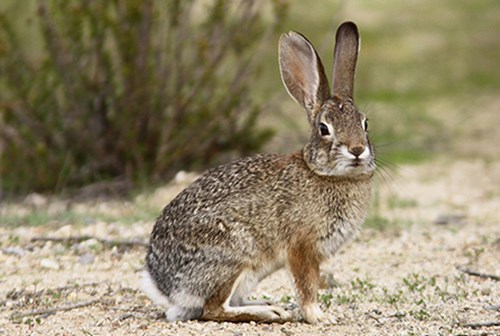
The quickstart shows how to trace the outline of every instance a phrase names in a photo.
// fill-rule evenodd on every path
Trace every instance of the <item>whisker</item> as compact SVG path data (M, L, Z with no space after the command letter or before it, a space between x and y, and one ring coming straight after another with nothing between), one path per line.
M380 142L375 138L376 139L372 139L372 144L375 148L384 147L382 148L393 147L405 147L410 146L414 144L412 141L408 140L402 141L403 140L384 142Z
M376 158L375 160L378 166L387 170L389 170L399 177L402 177L400 173L400 171L404 168L397 164L387 160L383 158Z
M398 180L404 180L404 176L400 172L403 168L394 163L388 161L384 159L376 158L377 167L376 172L377 176L380 176L385 183L389 186L394 185L401 191L408 196L408 193Z
M375 171L377 176L386 184L390 185L391 184L397 185L398 183L390 171L389 171L383 167L377 167L376 171Z

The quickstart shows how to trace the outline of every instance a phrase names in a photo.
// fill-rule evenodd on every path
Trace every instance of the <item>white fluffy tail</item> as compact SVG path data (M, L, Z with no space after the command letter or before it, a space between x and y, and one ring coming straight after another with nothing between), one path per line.
M141 285L142 289L151 300L157 305L167 310L172 304L168 299L158 288L155 282L152 278L150 274L146 269L141 274Z
M189 320L201 318L203 311L204 299L200 297L191 295L184 293L176 293L174 296L173 301L170 301L168 297L162 293L148 271L146 270L142 272L141 287L148 297L157 305L165 309L166 318L169 322L180 320Z

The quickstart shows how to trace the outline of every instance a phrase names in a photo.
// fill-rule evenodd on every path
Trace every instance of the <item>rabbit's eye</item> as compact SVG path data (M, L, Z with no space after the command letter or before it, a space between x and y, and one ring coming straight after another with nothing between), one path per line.
M364 131L368 131L368 120L366 117L363 121L363 127Z
M319 128L321 136L326 136L330 135L330 133L329 129L327 125L323 123L320 123Z

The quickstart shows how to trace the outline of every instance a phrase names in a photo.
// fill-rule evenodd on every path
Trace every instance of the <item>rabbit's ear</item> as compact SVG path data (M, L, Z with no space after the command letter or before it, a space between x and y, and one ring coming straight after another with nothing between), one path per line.
M290 96L294 99L307 111L310 124L314 122L315 116L323 102L329 98L329 88L328 83L322 63L314 48L308 40L299 33L291 31L282 35L279 42L279 63L282 80Z
M333 96L337 96L342 99L349 98L353 98L355 70L357 60L359 52L359 35L357 27L353 22L344 22L338 29L336 35L336 42L334 50L333 81L332 79Z

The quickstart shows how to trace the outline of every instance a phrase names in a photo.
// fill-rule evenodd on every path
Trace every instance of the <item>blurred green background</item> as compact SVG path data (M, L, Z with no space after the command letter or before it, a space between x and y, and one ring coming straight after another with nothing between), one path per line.
M147 168L130 165L141 172L126 177L137 183L159 183L167 181L179 169L192 169L201 170L208 166L257 151L276 152L291 152L306 143L309 131L305 114L287 95L281 83L277 60L277 44L279 33L291 30L301 31L314 44L324 63L327 74L331 73L335 30L341 22L348 20L356 22L361 34L361 53L358 64L355 96L358 107L369 116L371 134L381 162L389 165L430 160L438 156L453 158L480 157L486 160L496 159L500 153L500 133L496 128L500 121L500 2L495 0L400 1L396 0L376 1L365 0L337 1L270 0L257 2L259 22L248 41L250 46L246 50L244 37L221 69L225 75L237 70L240 59L251 64L252 73L247 75L245 85L234 94L237 99L226 111L230 117L241 112L243 106L252 106L245 113L252 115L254 107L260 110L255 115L255 125L251 122L230 136L216 139L214 146L206 149L207 157L197 160L201 154L194 152L172 163L165 163L165 170L155 171L153 161ZM40 1L27 1L3 0L0 9L16 32L20 42L17 47L32 63L47 56L36 19L36 10ZM111 180L126 174L133 168L96 174L71 184L71 178L61 178L61 172L53 168L47 170L57 175L50 183L37 185L37 180L27 183L11 183L22 161L14 161L8 156L8 134L1 140L1 188L5 191L25 191L35 190L60 192L66 188L99 182L99 178ZM9 123L8 111L10 95L0 95L0 122L3 128ZM193 132L215 115L203 111L198 123L189 124ZM228 5L230 1L194 1L201 8L211 8L216 4ZM0 44L0 58L6 59L12 50ZM186 133L187 145L203 142L204 137L192 142L193 133ZM225 126L210 130L219 133L233 128ZM8 86L0 73L0 86L5 91ZM77 168L67 170L66 175L79 174ZM270 139L266 128L273 129L275 136ZM231 22L231 11L226 11L227 21ZM224 97L226 86L221 86L222 92L216 93ZM129 143L126 148L140 152L141 148L132 148ZM27 168L23 180L27 180L30 173ZM134 158L123 158L125 164ZM147 159L146 153L139 161ZM171 5L177 1L165 1Z
M371 134L378 146L380 156L394 163L406 162L430 158L434 155L458 156L465 155L477 155L495 158L500 152L490 146L498 132L491 122L499 120L500 98L500 1L473 1L373 1L291 1L290 10L285 30L292 29L301 31L315 44L323 60L327 74L331 74L334 31L342 21L351 20L358 24L361 36L361 53L358 63L355 93L358 107L369 115ZM284 96L282 102L284 117L290 116L294 122L304 125L300 111ZM265 82L270 84L264 91L281 90L276 68L273 63L269 68L269 77ZM299 139L304 142L308 133L301 128ZM284 138L281 133L277 140Z

